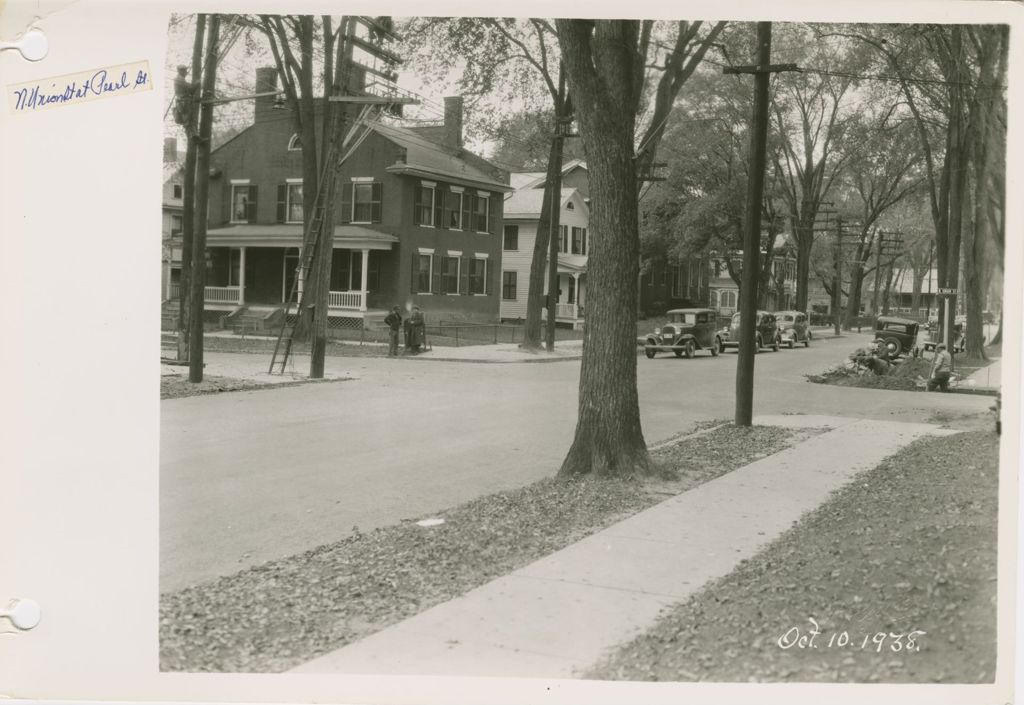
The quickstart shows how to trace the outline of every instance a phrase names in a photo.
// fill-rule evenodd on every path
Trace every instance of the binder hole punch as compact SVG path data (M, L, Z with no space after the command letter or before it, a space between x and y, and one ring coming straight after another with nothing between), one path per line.
M17 49L26 60L35 62L44 58L48 51L48 42L44 33L37 29L30 29L23 34L19 39L13 42L0 42L0 51L10 49Z
M9 604L7 610L0 610L0 618L7 618L18 630L30 630L37 626L41 619L41 608L34 600L28 599L21 599L15 598Z

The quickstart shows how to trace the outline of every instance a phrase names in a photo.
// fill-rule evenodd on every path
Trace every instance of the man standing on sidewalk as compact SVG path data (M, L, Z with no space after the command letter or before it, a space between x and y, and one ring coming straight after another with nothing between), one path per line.
M951 375L952 365L952 358L950 354L943 343L936 346L931 372L927 386L927 391L934 391L938 389L942 391L948 391L948 383Z
M396 305L385 319L385 323L389 326L389 348L388 357L396 357L398 354L398 348L399 334L402 324L402 319L400 315L400 308Z

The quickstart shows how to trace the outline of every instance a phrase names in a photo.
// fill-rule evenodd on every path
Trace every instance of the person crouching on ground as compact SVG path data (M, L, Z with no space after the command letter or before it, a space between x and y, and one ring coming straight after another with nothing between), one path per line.
M938 389L942 391L948 391L948 385L952 369L952 357L943 343L936 346L929 380L927 386L927 391L934 391Z
M400 314L400 307L396 305L384 320L385 324L389 325L389 346L388 357L396 357L398 354L398 349L399 333L402 323L402 318Z

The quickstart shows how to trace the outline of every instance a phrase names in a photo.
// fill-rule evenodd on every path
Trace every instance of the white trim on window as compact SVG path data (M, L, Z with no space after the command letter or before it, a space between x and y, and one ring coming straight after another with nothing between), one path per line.
M289 184L299 184L303 183L303 179L300 177L298 178L287 178L286 177L285 182Z
M463 253L460 251L448 250L447 252L447 256L450 257L461 257Z
M287 147L287 151L302 151L301 143L301 139L298 133L294 133L290 138Z
M450 185L449 188L451 192L460 194L464 193L464 187L460 186Z
M230 182L231 185L247 185L251 184L251 179L231 179Z
M368 182L372 183L374 181L374 177L370 176L368 177L351 177L351 182Z
M421 180L420 184L424 187L435 188L437 187L437 182L429 181L425 180Z
M479 259L488 259L489 257L489 253L485 253L475 252L474 254L474 258Z
M476 195L489 199L491 195L491 193L486 191L478 190Z
M435 251L433 248L418 248L418 254L423 255L433 255Z

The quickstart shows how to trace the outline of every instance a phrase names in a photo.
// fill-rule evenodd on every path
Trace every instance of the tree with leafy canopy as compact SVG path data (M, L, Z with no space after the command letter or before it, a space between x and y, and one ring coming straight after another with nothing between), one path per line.
M724 25L715 25L701 43L693 44L701 25L682 22L658 27L650 21L560 19L556 21L561 52L590 174L592 248L588 260L588 309L580 377L577 425L572 445L557 475L564 478L588 474L617 477L647 474L653 470L641 431L636 383L635 318L639 264L639 177L650 169L679 91L706 51ZM639 115L645 112L650 67L661 73L654 92L654 103L646 129L638 136ZM678 33L675 42L662 42L657 38L662 27Z
M463 71L459 86L470 95L493 95L505 100L526 100L528 111L543 111L553 116L567 113L572 99L560 104L558 63L559 29L544 19L515 20L506 18L418 18L410 21L405 30L411 54L427 74L439 77L461 66ZM657 62L649 66L639 63L639 80L643 81L648 68L662 76L653 88L653 100L636 101L636 111L650 110L646 130L638 138L635 166L639 174L650 172L674 99L726 25L722 21L706 28L703 22L657 23L645 20L640 30L643 42L641 62ZM548 258L550 225L553 217L552 204L559 200L552 197L560 161L553 152L559 147L553 136L556 128L553 124L548 127L550 136L545 193L531 264L523 348L540 348L541 313L543 300L545 264Z

